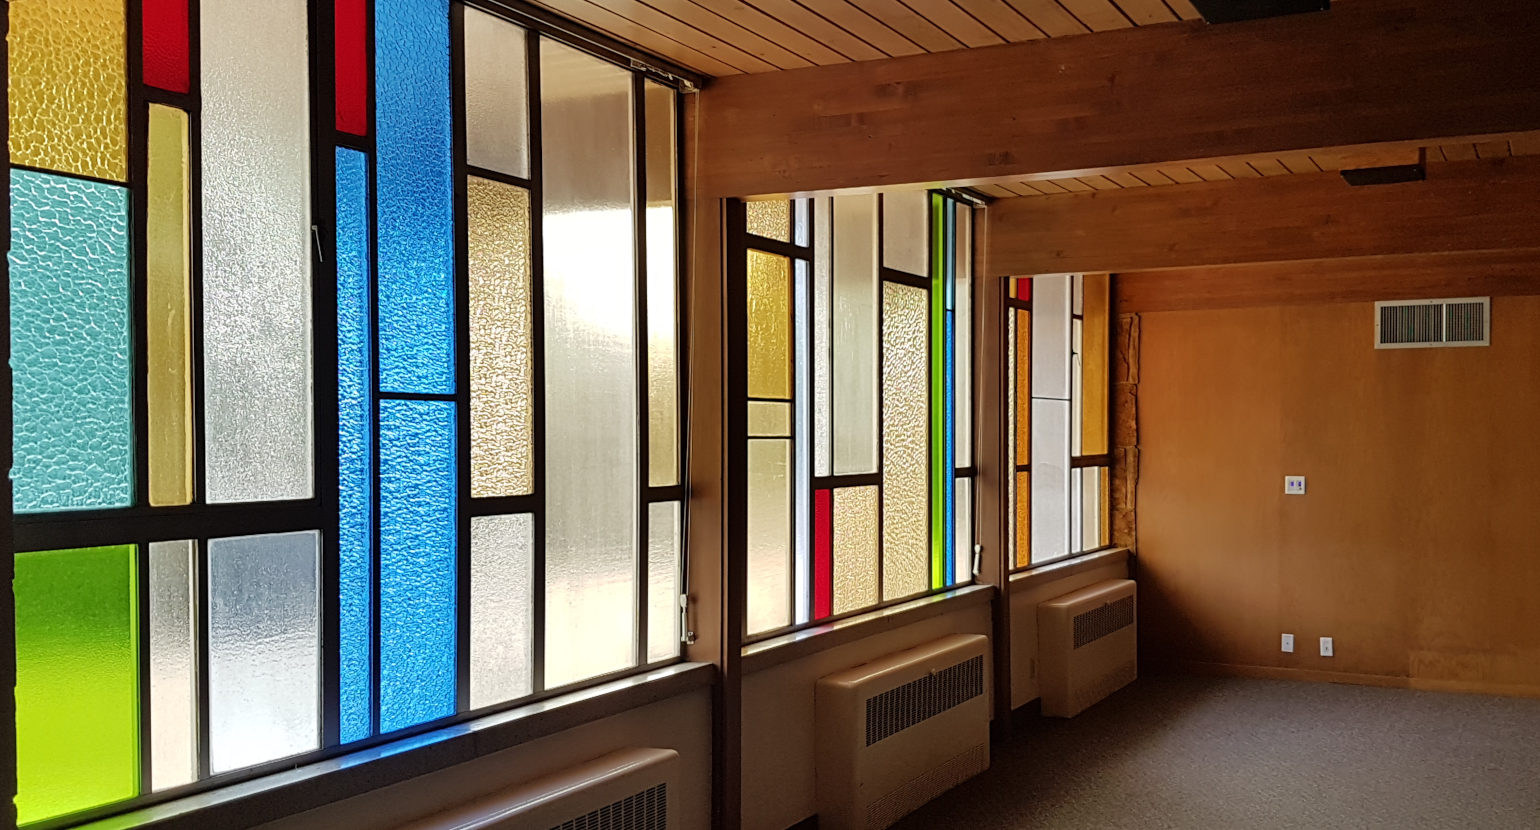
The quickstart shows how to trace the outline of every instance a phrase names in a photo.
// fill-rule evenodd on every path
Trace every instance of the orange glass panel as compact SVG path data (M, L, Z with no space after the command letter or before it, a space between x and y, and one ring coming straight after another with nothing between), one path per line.
M1031 426L1031 313L1020 309L1013 311L1016 317L1015 394L1015 427L1016 465L1030 464Z
M1100 455L1108 452L1109 343L1110 279L1108 274L1086 274L1084 280L1082 343L1082 384L1083 396L1081 434L1081 454L1088 456Z

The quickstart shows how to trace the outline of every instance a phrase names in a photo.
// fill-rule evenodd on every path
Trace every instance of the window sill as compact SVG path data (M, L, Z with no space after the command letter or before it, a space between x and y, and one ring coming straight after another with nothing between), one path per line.
M971 606L991 601L996 593L993 585L969 585L963 587L826 624L800 630L743 647L741 670L746 675L920 621Z
M1085 554L1017 572L1010 576L1009 585L1011 593L1036 587L1088 571L1112 565L1126 564L1134 556L1128 548L1114 547Z
M81 825L90 830L122 830L126 828L155 828L159 830L190 830L213 827L248 827L288 817L323 805L362 794L653 703L709 686L715 682L716 667L702 663L678 663L452 726L304 766Z

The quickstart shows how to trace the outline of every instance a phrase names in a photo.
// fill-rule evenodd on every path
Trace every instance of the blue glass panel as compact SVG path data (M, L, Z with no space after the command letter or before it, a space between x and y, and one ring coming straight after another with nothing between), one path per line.
M956 240L955 213L949 200L942 199L938 202L945 221L944 239L937 242L943 245L945 318L944 323L945 350L944 413L945 422L943 479L945 483L944 502L945 515L942 533L945 544L945 567L943 573L946 584L951 584L956 572L956 375L956 328L955 321L956 289L955 256Z
M371 683L373 638L371 625L372 555L372 413L369 322L369 244L368 159L363 153L340 147L336 152L337 238L336 242L338 342L340 625L340 732L343 743L368 737L371 730Z
M448 0L395 0L387 13L376 14L376 185L378 189L378 352L381 391L448 394L454 392L454 243Z
M12 245L10 264L12 367L14 375L14 508L21 512L128 506L133 498L128 277L129 236L127 191L123 187L16 169L11 176Z
M440 401L381 400L379 406L380 524L380 730L386 732L454 714L456 699L456 514L457 492L455 403Z

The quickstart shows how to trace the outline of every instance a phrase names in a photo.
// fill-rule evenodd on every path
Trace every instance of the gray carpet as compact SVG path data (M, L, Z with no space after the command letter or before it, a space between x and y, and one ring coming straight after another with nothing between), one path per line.
M1142 679L1073 720L1055 720L1019 715L993 742L991 770L929 804L896 826L905 830L1016 828L1432 828L1540 828L1540 701L1282 681L1161 676Z

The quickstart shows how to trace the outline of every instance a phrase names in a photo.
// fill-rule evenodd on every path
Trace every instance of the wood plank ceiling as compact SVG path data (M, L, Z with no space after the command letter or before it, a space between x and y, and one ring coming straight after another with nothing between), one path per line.
M810 67L1065 36L1201 18L1188 0L534 0L537 4L708 76L719 76Z

